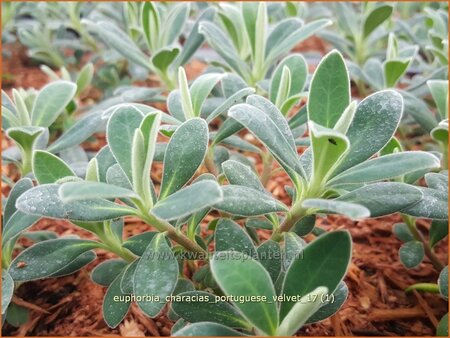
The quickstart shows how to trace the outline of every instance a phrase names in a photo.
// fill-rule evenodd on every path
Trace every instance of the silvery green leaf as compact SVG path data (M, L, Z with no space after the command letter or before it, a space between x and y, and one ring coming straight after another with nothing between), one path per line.
M50 276L52 278L65 276L73 274L92 262L97 258L97 255L92 251L87 251L78 256L78 257L63 268L57 271Z
M233 306L226 302L215 302L215 295L202 291L190 291L179 294L180 297L187 297L191 296L202 297L209 300L204 302L174 301L172 303L172 308L176 313L177 315L191 323L210 321L214 323L225 325L229 327L244 328L249 328L249 324Z
M181 3L172 7L168 12L165 18L165 24L168 29L163 31L163 36L162 41L167 45L171 44L177 41L177 40L183 31L185 25L189 15L190 7L190 3Z
M164 158L164 166L160 194L159 198L162 200L182 187L191 179L203 161L208 145L208 128L206 122L198 118L193 118L180 125L172 137L167 147ZM196 134L196 138L191 136Z
M132 170L131 166L132 148L133 137L136 129L139 128L144 116L142 112L132 106L122 106L115 110L111 117L109 119L107 126L107 138L109 147L117 162L121 167L129 179L132 182Z
M255 216L281 211L287 211L287 207L267 194L255 189L242 186L230 185L222 186L223 196L223 201L214 205L214 208L223 211L239 216Z
M120 28L112 22L104 21L96 22L96 23L86 20L81 21L86 25L89 31L94 32L99 35L106 44L120 54L134 63L148 69L149 65L148 58Z
M370 211L366 207L353 203L332 200L320 199L305 199L301 206L308 208L312 208L319 212L323 211L342 214L352 219L360 219L370 217Z
M173 116L177 119L181 121L185 121L186 119L185 115L184 115L182 103L181 98L181 94L179 89L178 89L171 91L167 99L167 106L170 113Z
M114 298L118 297L118 298L126 296L122 291L120 287L120 283L123 275L123 272L117 276L109 286L104 297L102 309L103 316L107 325L111 328L116 328L125 317L131 305L131 300L118 301Z
M324 127L333 128L341 116L344 111L350 103L350 82L348 72L342 55L338 51L334 50L322 59L315 72L311 81L307 105L308 119Z
M229 111L229 116L234 119L247 128L264 144L277 159L290 168L298 172L302 171L297 155L293 147L293 143L286 139L285 135L274 122L271 118L266 115L263 111L249 104L239 104L232 107Z
M2 270L2 298L1 296L2 302L2 316L4 315L11 301L14 291L14 282L7 270Z
M80 144L88 138L95 132L99 129L99 125L101 125L101 119L102 112L96 112L90 113L76 122L76 123L65 132L53 143L47 148L48 151L54 153L58 153L73 146Z
M284 246L283 267L283 271L287 271L292 262L297 259L301 259L303 250L306 245L306 242L296 234L292 232L286 232L284 235Z
M33 187L33 184L30 178L23 178L18 180L12 188L8 196L8 199L3 209L3 224L7 224L12 215L16 212L16 201L20 196L22 194Z
M448 178L447 174L437 173L428 173L426 174L425 175L425 180L426 182L428 187L434 189L444 192L448 192Z
M190 95L192 99L192 105L194 116L198 117L200 114L202 106L206 99L210 94L213 89L216 85L224 76L224 74L216 73L206 73L196 78L193 82L190 87Z
M197 50L204 42L204 36L200 33L199 29L200 23L208 21L213 21L215 14L215 8L209 7L202 12L193 26L190 32L187 36L187 38L183 45L183 48L175 63L176 66L182 66L188 62Z
M261 149L256 146L244 140L240 137L236 135L231 135L220 142L220 143L229 147L236 148L236 149L255 153L260 153ZM214 140L216 134L217 133L214 132L210 133L210 137Z
M160 49L152 56L151 61L152 65L155 67L164 74L165 74L178 55L180 51L180 49L176 47L171 47L173 48L166 48Z
M387 144L394 134L399 124L403 111L403 101L401 95L392 90L387 90L375 93L369 96L360 102L357 108L352 122L346 134L350 142L350 148L343 162L336 171L341 172L358 164L370 158Z
M106 179L105 179L108 184L120 187L128 190L132 190L133 188L131 183L123 170L120 165L116 163L107 169L106 175Z
M137 235L132 236L125 241L124 241L122 245L125 248L129 250L136 255L141 256L142 256L149 243L150 243L153 238L158 232L154 231L148 231Z
M215 336L219 337L232 336L230 337L237 336L243 336L243 334L228 327L217 323L211 322L200 322L198 323L190 324L176 331L173 335L174 336L186 337L187 336Z
M170 295L173 291L176 285L179 271L178 263L175 257L167 243L164 234L158 234L153 238L137 265L133 284L134 294L141 295L147 295L160 296L161 302L153 302L143 301L137 302L141 310L147 315L154 318L161 310L165 304L165 297Z
M342 306L345 302L348 296L349 291L347 286L345 282L341 281L337 288L333 293L333 298L329 296L327 297L329 300L321 305L319 309L310 317L308 318L307 323L313 323L321 321L331 316L337 312Z
M399 251L399 255L401 263L408 269L413 268L420 264L424 258L424 250L423 243L417 240L413 240L405 243L400 247Z
M323 28L331 24L331 21L326 19L320 19L308 23L304 25L298 29L294 31L279 44L277 48L273 48L266 56L265 64L267 68L275 62L278 58L284 54L288 53L295 45L311 36Z
M94 73L94 68L93 63L89 62L81 69L77 75L76 79L77 91L76 93L77 95L84 91L90 84L92 80Z
M288 38L291 33L302 27L302 21L298 18L288 18L282 20L278 23L275 26L271 31L267 38L265 53L266 57L274 49L278 49L278 45L282 44L284 40Z
M432 154L420 151L410 151L391 154L375 158L361 163L341 173L333 178L328 184L332 185L354 183L363 183L395 178L419 170L430 170L441 167L439 159Z
M9 138L13 139L22 151L27 151L27 152L31 151L34 147L39 136L44 133L45 129L41 127L27 126L29 127L16 127L10 128L5 132Z
M224 293L227 295L238 296L266 296L268 300L272 300L276 293L269 274L259 262L243 253L232 251L223 251L215 254L211 261L211 270L215 279ZM278 312L276 302L234 302L234 304L248 321L252 323L259 331L269 335L274 335L278 325Z
M243 98L254 93L256 91L252 88L247 87L249 88L243 88L235 92L231 95L209 114L206 120L209 123L219 116L225 112L235 104L239 103Z
M351 258L351 238L348 232L339 230L328 233L322 235L310 243L303 249L301 257L294 260L286 271L286 275L283 284L283 289L282 294L287 295L299 295L304 296L320 286L326 287L329 292L334 292L345 275ZM295 307L295 302L289 301L281 302L280 311L280 321L288 316L291 309Z
M240 123L235 120L231 118L229 118L221 125L219 129L215 134L214 141L213 139L212 145L215 145L221 143L221 141L238 132L244 128Z
M91 279L97 284L104 286L109 286L127 265L126 261L119 259L110 259L101 263L94 268L91 273Z
M8 217L8 221L5 220L6 223L3 228L2 235L2 244L4 245L10 240L14 240L15 237L24 231L29 228L39 220L40 216L26 214L18 210L9 218Z
M312 315L319 309L322 304L322 298L327 295L328 291L327 287L319 287L304 296L306 300L297 302L290 310L286 316L284 317L277 330L277 335L282 336L290 336L296 333L306 322L308 318Z
M448 236L448 222L447 220L441 221L443 220L433 220L431 224L430 231L429 230L430 246L434 247L436 244L447 236Z
M65 203L62 202L58 195L59 185L55 184L46 184L31 189L27 191L18 198L16 205L17 209L28 214L60 219L69 219L75 221L84 221L89 222L106 220L134 214L134 209L105 200L101 199L95 199Z
M427 82L427 83L434 100L438 109L441 119L448 118L448 81L440 80L431 80Z
M448 299L448 284L449 286L448 279L448 265L441 270L441 271L439 275L438 284L440 293L443 298Z
M423 100L420 99L414 95L408 92L404 91L400 91L404 101L404 109L405 113L413 117L420 125L423 128L428 132L437 126L438 122L433 114Z
M128 294L132 294L133 292L134 274L136 270L139 259L136 259L124 269L122 277L120 283L120 288L123 293ZM147 244L148 247L148 241L146 244ZM145 247L144 250L145 252Z
M61 159L54 155L50 153L45 151L38 150L34 152L33 159L33 172L37 181L41 184L54 183L60 179L69 176L77 176L71 168Z
M216 227L214 235L215 241L215 252L226 251L232 251L241 252L252 258L257 259L257 252L252 240L249 236L243 229L243 228L236 223L230 220L226 219L220 219Z
M255 95L251 95L247 97L246 103L259 109L271 119L283 134L293 150L296 151L295 143L293 137L292 132L285 118L276 106L268 100L261 96Z
M74 83L66 81L55 81L43 87L36 98L33 107L31 114L32 124L33 126L49 127L63 111L67 105L72 99L75 94L77 87Z
M55 239L37 243L21 252L12 262L8 272L15 281L28 281L40 279L50 276L62 269L82 254L97 247L98 243L90 240L74 239Z
M327 181L345 157L350 145L348 138L337 131L318 125L314 121L309 121L310 136L312 152L312 169L311 182L315 182L312 184L322 184Z
M222 192L219 186L215 181L209 180L205 180L192 184L187 187L177 191L166 198L157 202L150 212L161 219L170 220L177 219L191 214L209 206L213 205L222 200Z
M69 202L86 200L97 199L131 198L137 198L138 196L134 191L126 189L113 185L101 182L83 181L79 182L71 182L62 184L59 188L58 191L59 196L64 203L69 203Z
M105 146L99 150L95 157L97 159L98 171L98 175L99 181L104 182L106 182L106 177L108 169L115 164L116 164L116 161L110 149L107 145Z
M280 274L282 261L281 258L281 252L280 245L276 242L272 240L268 240L264 242L257 248L258 258L259 261L269 273L274 284Z
M301 54L294 54L287 57L281 61L275 70L272 76L270 84L270 101L274 103L277 97L278 92L280 87L280 83L283 67L288 67L291 75L290 90L287 97L290 97L301 93L305 85L308 72L307 64L304 58Z
M385 82L385 86L388 88L396 87L395 86L403 75L404 75L408 68L411 62L411 59L404 59L400 60L390 60L384 63Z
M232 43L219 27L211 22L204 21L199 24L199 31L205 38L208 43L225 61L234 71L244 78L248 78L249 71L247 66L239 57Z
M423 198L415 204L407 207L401 211L401 212L411 216L423 218L427 218L439 220L448 220L448 194L449 193L433 189L422 187L416 187L423 193Z
M223 171L229 183L234 185L238 185L245 186L264 192L266 192L262 184L257 175L253 172L251 168L239 162L231 160L228 160L222 163Z
M363 30L364 34L364 38L366 38L379 26L390 17L393 11L393 7L388 5L383 5L385 6L381 6L377 7L370 12L365 19L364 22Z
M349 202L361 205L370 210L370 217L377 217L397 212L401 210L405 213L404 209L410 206L414 206L418 202L424 197L420 189L413 186L401 183L391 182L381 182L379 183L375 183L356 189L337 198L336 201L342 201Z
M363 78L370 84L373 89L377 90L381 90L384 88L385 82L384 72L383 65L379 59L375 58L369 58L363 66L362 71Z

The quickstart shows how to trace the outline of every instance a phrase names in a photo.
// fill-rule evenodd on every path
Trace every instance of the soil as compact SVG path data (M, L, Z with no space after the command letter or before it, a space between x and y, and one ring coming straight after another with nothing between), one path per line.
M436 295L414 293L405 294L404 289L409 285L420 282L433 282L437 280L438 274L427 259L415 269L406 270L399 261L398 252L401 243L392 233L393 225L402 220L396 215L356 222L341 216L331 216L318 219L317 225L325 230L348 229L353 239L353 253L352 262L345 280L349 288L349 297L339 312L332 317L319 323L305 326L299 331L298 335L315 336L434 336L437 322L447 311L447 303ZM114 256L110 253L98 250L98 259L80 271L70 276L24 283L17 291L14 302L31 309L29 321L18 328L6 324L1 333L6 336L169 336L172 323L166 316L166 310L157 318L148 318L133 305L125 320L115 329L109 329L102 318L102 301L106 288L97 285L90 280L90 271L99 263ZM23 49L15 45L8 48L14 55L11 59L3 58L3 72L14 75L11 80L3 81L3 88L30 87L40 88L48 81L46 76L34 65L29 62ZM43 219L30 230L51 230L60 235L75 234L83 238L93 238L92 234L64 221ZM274 196L289 204L290 200L283 187L291 184L284 171L277 171L266 187ZM134 218L128 218L124 230L127 237L147 231L152 228ZM98 135L97 141L82 144L86 149L97 150L105 143L104 135ZM2 171L14 180L18 179L18 173L12 165L2 165ZM447 246L443 243L436 250L438 257L444 262L448 261ZM317 45L321 40L311 40L302 44L299 49L318 47L314 50L322 50L324 45ZM152 170L152 179L159 184L162 169L160 164L155 164ZM188 65L187 73L191 76L202 70L202 64ZM419 221L419 227L426 235L430 225L428 221ZM20 244L26 248L33 243L21 238ZM262 170L260 159L255 157L257 169ZM243 137L257 144L253 136L249 134ZM2 137L2 150L10 143ZM3 184L2 193L7 196L9 188ZM260 237L265 240L269 234L261 230Z

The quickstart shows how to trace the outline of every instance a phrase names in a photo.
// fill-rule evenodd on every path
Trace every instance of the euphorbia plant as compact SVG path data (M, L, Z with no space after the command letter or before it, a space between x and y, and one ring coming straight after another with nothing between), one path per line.
M423 152L410 152L372 158L389 142L396 130L402 115L403 105L401 96L394 91L377 92L358 103L350 101L350 86L348 74L343 58L338 52L333 51L324 58L318 67L311 82L307 107L308 121L311 147L298 157L292 134L284 117L274 105L259 96L248 96L246 104L239 104L231 108L228 115L243 125L260 140L289 175L294 185L293 204L279 225L275 220L273 238L279 239L281 233L290 230L306 216L322 211L340 213L355 219L371 216L376 217L401 210L416 203L422 199L422 193L415 187L401 183L379 182L390 178L400 176L419 169L428 170L439 167L439 160L434 155ZM242 206L243 202L235 205Z
M225 63L224 68L230 69L244 79L251 87L255 87L260 81L264 80L273 65L290 51L296 45L330 24L330 20L322 19L305 24L297 18L290 18L280 21L269 34L267 7L263 1L259 3L243 3L238 11L227 11L225 7L220 16L224 23L225 31L212 22L202 22L199 27L200 33L204 35L208 43L221 57Z
M125 9L128 13L128 17L136 17L136 23L129 29L130 36L111 22L105 21L96 22L85 20L85 24L90 31L94 32L111 48L131 62L158 75L166 88L170 90L176 86L176 72L179 67L187 63L204 41L203 36L197 31L201 22L213 20L215 9L209 8L200 14L189 35L185 35L186 24L190 8L189 4L182 3L177 5L170 5L167 10L162 4L151 2L146 2L138 6L126 6ZM178 41L182 35L187 36L182 47ZM146 46L144 51L140 50L142 45ZM146 55L147 51L151 56Z

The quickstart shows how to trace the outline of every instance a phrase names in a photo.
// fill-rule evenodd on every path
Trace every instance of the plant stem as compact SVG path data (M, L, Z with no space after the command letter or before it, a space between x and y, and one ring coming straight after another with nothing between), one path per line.
M32 151L23 151L22 154L21 172L22 177L26 175L32 171Z
M423 236L419 231L416 226L416 224L414 218L407 215L401 214L403 220L407 225L414 238L418 241L420 241L423 245L426 256L428 257L435 268L439 271L441 271L444 267L444 266L437 256L434 254L428 243Z
M282 232L288 232L300 219L306 215L307 210L301 206L303 199L300 199L293 205L291 209L287 214L281 225L273 232L272 236L272 240L276 241L280 241Z
M146 223L155 227L158 231L163 232L167 232L167 236L182 246L187 250L199 254L199 259L205 259L207 255L207 251L206 251L195 242L189 239L187 236L180 232L169 223L166 221L159 219L152 214L140 212L139 217L143 219Z
M272 171L273 157L270 153L266 152L261 154L262 158L263 166L263 170L261 176L261 181L264 187L266 186L272 174Z
M214 146L211 146L209 147L204 160L204 163L208 171L213 175L217 177L217 170L214 161Z
M106 250L114 253L128 262L132 262L137 258L132 252L127 249L123 247L121 241L112 233L111 228L111 224L109 221L105 221L102 228L96 233L97 237L101 240L100 247Z
M439 293L439 287L437 284L433 283L418 283L414 284L405 289L406 294L407 293L413 291L411 290L416 290L425 292L434 293Z

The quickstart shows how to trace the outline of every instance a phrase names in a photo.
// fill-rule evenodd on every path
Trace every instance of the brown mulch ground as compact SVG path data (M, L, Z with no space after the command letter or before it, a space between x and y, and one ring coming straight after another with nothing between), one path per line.
M348 274L345 280L350 290L349 298L338 314L320 323L305 326L298 334L312 336L389 335L425 336L434 335L437 322L447 310L447 303L436 295L414 294L405 294L403 290L409 285L419 282L433 282L437 280L438 274L427 260L415 269L407 270L400 264L397 253L401 243L392 233L393 224L401 221L397 214L381 218L355 222L340 216L329 216L318 221L318 225L325 230L348 229L353 237L353 258ZM113 335L118 336L169 335L172 324L164 314L152 319L145 316L134 306L122 324L116 329L110 330L102 319L102 300L106 289L95 284L90 280L89 273L100 262L114 255L98 250L98 259L76 274L65 277L25 283L19 288L15 302L32 308L30 320L17 329L7 325L3 328L3 335L8 336L100 336ZM30 64L23 55L23 50L12 48L12 53L19 53L11 59L3 58L3 70L14 75L12 81L3 84L15 87L25 87L32 86L38 88L47 83L47 77L35 66ZM30 230L51 230L61 235L76 234L84 238L93 238L91 234L64 221L42 220ZM268 189L278 198L289 204L289 198L282 187L290 182L284 173L278 172L268 184ZM150 227L135 219L128 219L125 227L126 237L148 231ZM446 246L444 242L436 251L443 262L448 260ZM85 143L85 148L93 150L98 149L104 142L104 138L100 137L96 143ZM2 170L15 180L18 176L12 166L2 166ZM157 181L161 176L161 164L156 164L152 171L152 178ZM201 71L201 65L197 64L189 69L188 74L195 74ZM426 233L430 222L420 222L420 229ZM32 242L22 239L21 244L28 247ZM8 144L2 136L2 150ZM2 193L7 194L9 188L2 186ZM268 235L262 232L260 237L264 238ZM256 166L261 171L261 162ZM307 42L304 46L310 47Z

